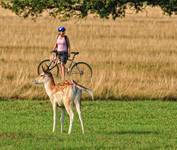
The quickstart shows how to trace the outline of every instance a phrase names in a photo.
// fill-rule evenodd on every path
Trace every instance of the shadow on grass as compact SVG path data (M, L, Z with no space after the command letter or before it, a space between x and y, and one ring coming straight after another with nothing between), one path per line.
M151 134L156 135L158 135L160 133L156 131L113 131L105 133L108 135L115 135L113 136L118 135L151 135L149 134L153 135Z
M6 139L15 140L24 139L28 138L31 139L35 138L35 135L31 134L32 133L27 133L13 132L3 132L1 133L0 134L0 140L8 140Z
M14 139L12 140L17 139L27 139L25 138L33 139L37 139L41 140L50 139L58 140L58 137L54 136L56 135L41 134L34 134L26 132L4 132L0 133L0 140L5 139Z
M163 101L172 101L177 102L177 97L172 95L169 95L161 97L156 97L140 96L134 96L124 95L120 95L122 96L113 97L115 96L110 96L106 98L102 97L93 97L96 99L94 100L101 101L109 100L114 101L144 101L146 100L157 101L155 100L160 101L158 100Z

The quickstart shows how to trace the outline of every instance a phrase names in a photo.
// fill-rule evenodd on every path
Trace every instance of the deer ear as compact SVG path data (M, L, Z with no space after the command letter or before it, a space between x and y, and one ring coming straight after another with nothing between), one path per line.
M49 71L49 66L46 64L45 63L46 69L45 71Z
M42 64L42 70L44 73L49 71L49 67L46 63L44 67Z
M46 71L42 65L42 70L45 74Z
M42 70L44 73L44 67L42 65Z

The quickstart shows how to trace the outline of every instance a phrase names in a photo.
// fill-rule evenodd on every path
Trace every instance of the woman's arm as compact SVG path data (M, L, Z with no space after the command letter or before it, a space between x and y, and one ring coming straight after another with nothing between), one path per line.
M57 48L57 42L54 46L53 50L56 50Z
M57 48L57 41L54 46L53 50L56 50ZM56 38L56 42L59 36L59 33Z
M67 36L67 44L68 48L67 46L68 50L68 56L70 57L71 48L69 38Z

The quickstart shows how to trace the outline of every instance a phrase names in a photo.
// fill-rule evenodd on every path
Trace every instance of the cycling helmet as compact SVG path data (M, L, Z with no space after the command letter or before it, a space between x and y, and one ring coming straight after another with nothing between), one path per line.
M65 27L61 26L59 27L58 28L59 33L60 32L64 32L66 30Z

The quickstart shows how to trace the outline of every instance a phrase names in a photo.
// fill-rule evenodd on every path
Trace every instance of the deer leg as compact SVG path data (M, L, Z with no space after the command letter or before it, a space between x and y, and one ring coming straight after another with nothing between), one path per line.
M70 122L68 133L69 135L71 132L74 118L74 114L72 110L71 109L69 114Z
M84 135L84 128L82 119L81 110L80 99L81 95L81 91L79 91L81 90L77 91L77 93L76 97L74 101L77 113L78 113L79 118L81 126L82 132Z
M71 108L71 105L68 105L66 108L66 110L68 114L70 119L70 123L68 131L68 134L70 134L72 129L73 122L74 116L74 114Z
M63 132L64 122L64 117L65 113L63 107L61 110L61 119L60 117L61 125L61 134Z
M53 103L53 133L55 131L56 125L56 103Z

